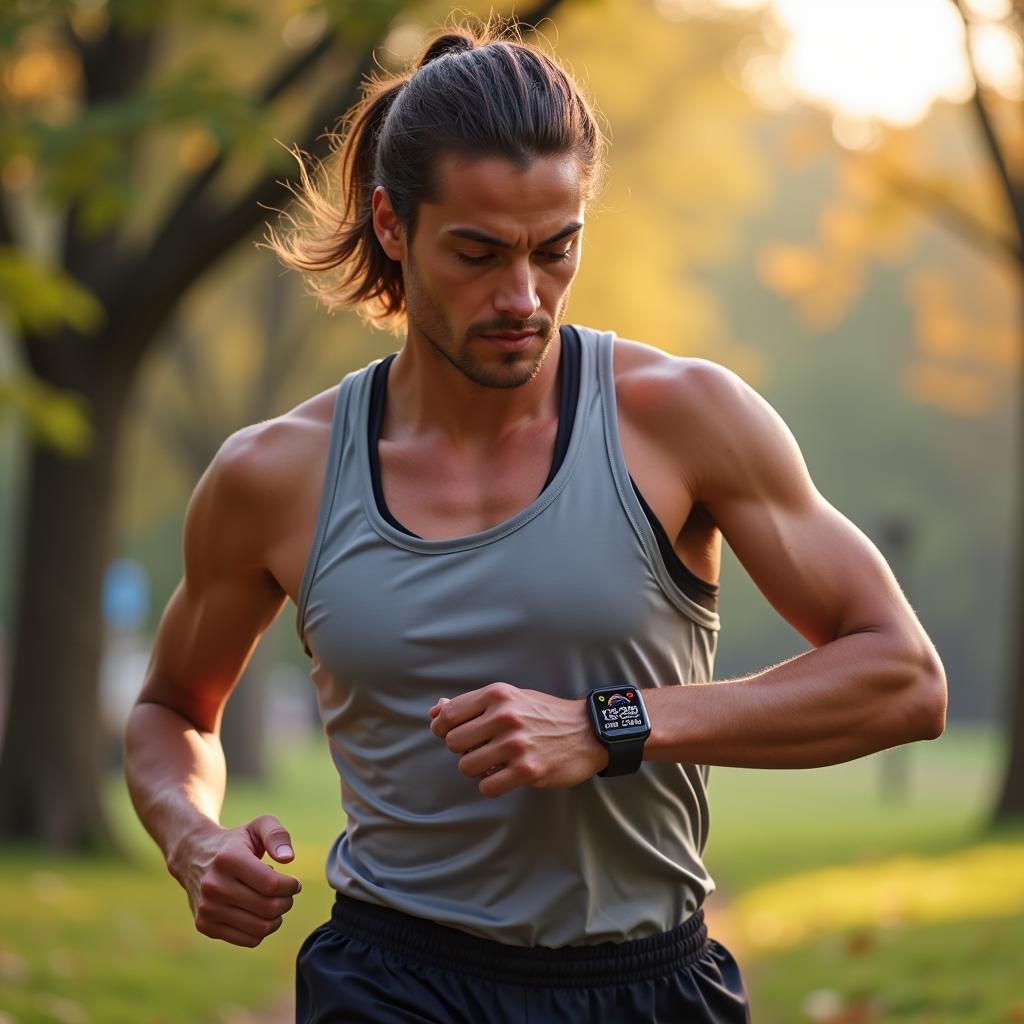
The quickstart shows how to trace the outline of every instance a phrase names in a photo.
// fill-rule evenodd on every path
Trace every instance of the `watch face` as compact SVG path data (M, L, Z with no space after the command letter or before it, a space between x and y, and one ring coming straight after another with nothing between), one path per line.
M603 689L590 695L593 717L602 738L611 741L642 736L649 732L649 723L639 695L635 687L627 687Z

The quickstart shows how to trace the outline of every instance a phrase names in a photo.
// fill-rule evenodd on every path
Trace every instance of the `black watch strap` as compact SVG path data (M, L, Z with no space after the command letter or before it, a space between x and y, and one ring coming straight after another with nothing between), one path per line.
M621 741L606 744L609 755L609 761L607 767L596 774L602 777L608 777L633 773L639 770L642 763L645 743L644 737L635 740Z

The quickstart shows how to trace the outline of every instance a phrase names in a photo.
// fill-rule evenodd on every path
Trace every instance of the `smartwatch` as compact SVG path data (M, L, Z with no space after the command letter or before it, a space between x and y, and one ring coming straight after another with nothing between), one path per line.
M596 774L603 777L615 776L637 772L643 760L644 745L651 732L649 720L639 690L630 685L592 689L587 699L591 718L598 740L607 746L609 757L608 766Z

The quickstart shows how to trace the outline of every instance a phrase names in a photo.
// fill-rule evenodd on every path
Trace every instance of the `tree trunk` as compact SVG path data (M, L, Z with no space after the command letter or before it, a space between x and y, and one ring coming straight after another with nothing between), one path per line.
M79 390L93 399L94 444L86 456L66 456L36 443L32 450L25 497L16 610L11 638L12 655L5 736L0 756L0 840L38 841L54 848L81 850L116 848L101 802L102 735L97 681L103 638L101 607L102 576L108 559L115 459L127 385L90 366L88 353L80 351L62 375L62 386L76 386L70 377L81 376ZM90 343L79 338L83 350Z
M1001 789L991 820L993 826L1024 823L1024 479L1019 479L1017 490L1018 503L1016 511L1017 522L1015 562L1016 570L1011 576L1011 586L1009 626L1009 658L1006 677L1005 708L1001 720L1005 722L1006 734L1006 764ZM1019 386L1017 433L1020 453L1024 453L1024 380Z

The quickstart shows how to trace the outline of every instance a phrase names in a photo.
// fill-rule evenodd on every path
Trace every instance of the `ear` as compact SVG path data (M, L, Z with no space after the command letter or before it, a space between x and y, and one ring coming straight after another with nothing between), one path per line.
M372 197L373 226L376 235L386 255L395 262L403 262L406 252L406 233L394 210L389 197L383 186L377 186L374 190Z

